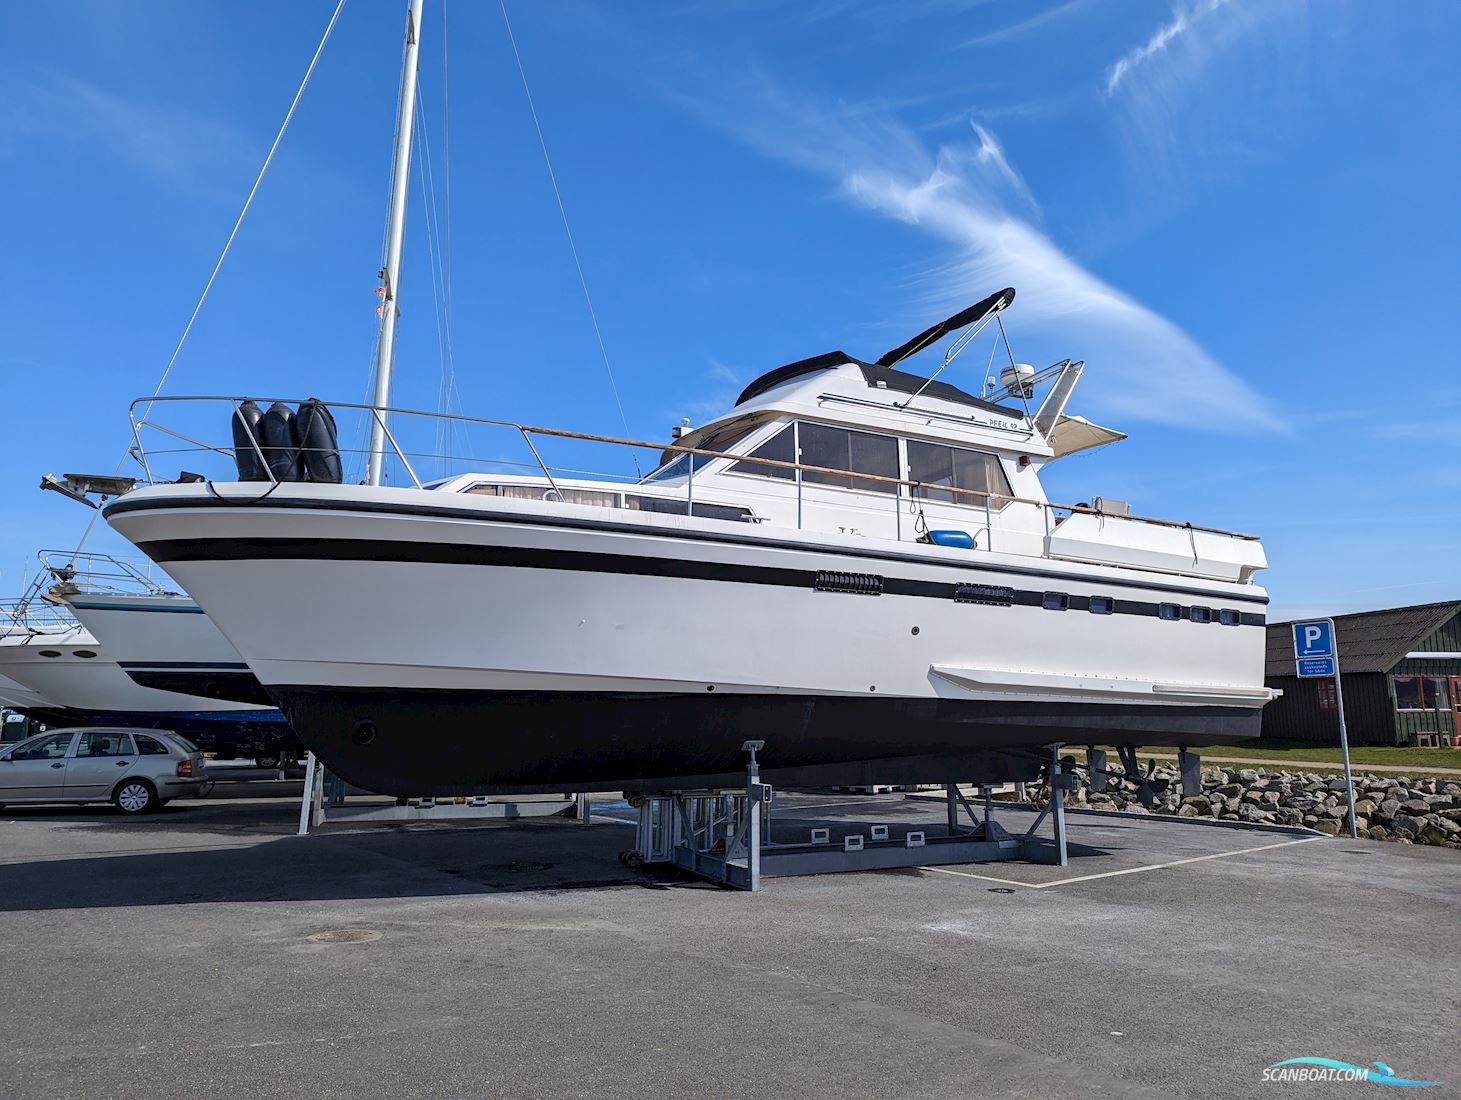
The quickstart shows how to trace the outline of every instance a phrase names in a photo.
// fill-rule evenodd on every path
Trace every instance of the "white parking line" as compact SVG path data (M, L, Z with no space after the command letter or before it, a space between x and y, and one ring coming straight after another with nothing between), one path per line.
M1145 866L1072 877L1041 883L1030 883L953 870L943 867L923 866L918 869L949 875L1037 890L1075 883L1147 872L1199 862L1255 853L1330 838L1320 835L1269 844L1228 852L1215 853Z

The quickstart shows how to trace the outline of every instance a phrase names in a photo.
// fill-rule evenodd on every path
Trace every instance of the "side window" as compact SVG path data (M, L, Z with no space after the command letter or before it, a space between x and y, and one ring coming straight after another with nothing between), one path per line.
M74 734L67 732L48 736L16 750L12 754L12 759L17 761L28 760L54 760L64 758Z
M609 507L619 507L619 497L618 493L571 488L558 490L539 484L508 484L478 483L463 491L468 495L496 496L511 499L539 500Z
M960 489L989 494L993 497L1013 495L1006 475L996 456L986 453L913 440L908 440L909 480L922 483L912 492L918 498L982 507L986 498L968 493L953 493L949 489ZM991 498L990 505L999 506L1001 502Z
M76 752L76 757L130 756L134 754L130 736L122 731L87 732L81 735Z
M848 475L803 471L803 482L892 494L896 485L850 476L855 472L895 479L899 476L897 440L893 437L802 422L800 426L801 460L802 464L849 471Z
M767 466L749 461L750 458L761 458L790 463L796 463L794 426L788 424L749 453L748 458L730 466L727 472L746 473L794 481L796 471L783 467Z
M1397 710L1422 710L1420 679L1412 676L1394 676L1393 683L1396 701Z
M146 735L139 734L135 736L140 755L168 755L169 751L163 743L156 739Z

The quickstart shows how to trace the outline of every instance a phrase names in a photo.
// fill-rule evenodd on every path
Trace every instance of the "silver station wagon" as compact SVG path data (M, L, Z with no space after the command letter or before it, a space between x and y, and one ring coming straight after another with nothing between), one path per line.
M184 737L167 731L100 727L82 727L37 735L0 750L0 804L67 802L79 803L111 801L125 814L142 814L155 809L175 797L203 795L212 786L201 751Z

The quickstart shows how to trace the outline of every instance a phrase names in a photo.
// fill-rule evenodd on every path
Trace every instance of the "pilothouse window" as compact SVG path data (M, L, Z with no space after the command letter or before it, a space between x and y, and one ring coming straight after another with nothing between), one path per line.
M909 480L921 483L912 490L914 497L980 507L988 500L993 507L1003 505L997 497L1013 495L1007 477L997 457L991 454L919 441L908 440ZM990 498L964 493L950 492L951 488L990 494Z
M736 463L728 468L728 472L745 473L790 480L794 480L796 471L787 467L765 465L749 461L750 457L789 463L796 463L794 426L789 424L750 452L747 459Z
M800 426L801 464L849 471L849 475L803 471L803 482L874 492L893 493L896 488L894 484L855 477L851 473L864 473L897 480L899 476L898 442L892 437L804 422Z

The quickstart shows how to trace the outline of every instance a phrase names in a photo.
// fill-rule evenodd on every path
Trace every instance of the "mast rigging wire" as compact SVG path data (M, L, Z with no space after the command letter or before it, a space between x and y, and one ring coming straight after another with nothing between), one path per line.
M416 148L423 212L427 227L427 251L432 283L434 311L440 366L438 393L438 411L450 414L454 395L460 409L460 395L456 385L449 296L450 291L443 240L442 219L436 200L437 193L425 109L418 91L416 114L421 141ZM443 418L437 425L437 450L445 455L457 440L457 423Z
M569 221L530 89L524 66L509 19L506 0L499 0L501 10L547 169L596 338L620 417L627 435L631 434L623 405L576 246ZM642 477L637 458L637 452L631 451L636 473Z
M261 167L175 348L152 395L156 397L160 394L192 329L280 145L347 0L338 0L335 8ZM149 403L143 419L150 413L152 407Z
M151 397L156 398L162 391L209 294L286 132L341 14L347 0L338 0L296 92L225 243ZM93 530L102 510L97 509L93 513L72 555L72 560L81 553ZM130 446L119 459L115 469L119 474L131 450ZM145 421L154 406L150 401L141 418Z

